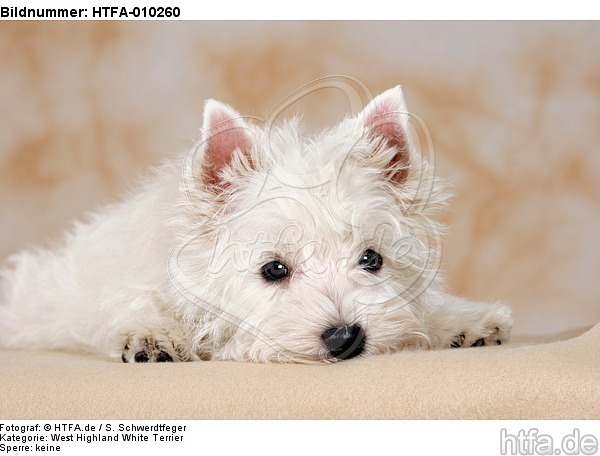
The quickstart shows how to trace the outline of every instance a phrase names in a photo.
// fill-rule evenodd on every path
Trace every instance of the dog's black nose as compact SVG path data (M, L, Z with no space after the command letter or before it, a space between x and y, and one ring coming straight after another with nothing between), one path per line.
M341 360L349 359L359 355L363 351L365 343L365 333L359 325L346 325L336 328L329 328L322 333L322 338L329 353L334 357Z

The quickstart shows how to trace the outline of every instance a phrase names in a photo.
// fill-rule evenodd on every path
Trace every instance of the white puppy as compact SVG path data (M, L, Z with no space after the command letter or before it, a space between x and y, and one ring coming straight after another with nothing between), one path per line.
M277 126L252 124L227 105L211 100L205 104L203 133L190 154L157 169L147 181L121 203L105 209L76 224L59 247L49 250L32 250L12 256L4 270L0 310L0 345L11 348L86 351L120 358L126 362L214 360L269 362L328 362L413 348L443 348L501 344L508 339L512 323L510 309L503 305L472 302L446 294L436 271L439 260L438 226L426 214L445 200L445 194L432 177L428 163L415 150L408 135L409 118L399 86L375 97L361 113L313 137L303 137L297 120Z

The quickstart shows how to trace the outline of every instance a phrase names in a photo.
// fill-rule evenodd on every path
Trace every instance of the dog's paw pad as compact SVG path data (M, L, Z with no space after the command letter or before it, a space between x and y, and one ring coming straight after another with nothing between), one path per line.
M450 348L459 348L463 345L465 338L465 333L461 333L453 339L450 345Z
M484 346L486 345L485 340L482 338L480 338L475 341L475 342L471 344L471 347L475 347Z
M139 351L141 352L136 353L134 357L134 361L137 363L145 363L149 361L149 357L147 353L143 351Z
M474 329L463 332L453 338L450 343L450 348L476 347L500 345L508 340L508 331L511 329L503 330L499 327L487 328L489 329L483 328Z
M173 362L173 358L167 353L163 351L162 351L157 355L156 360L156 362Z
M124 363L172 362L176 359L179 359L176 351L172 345L168 340L160 341L150 336L142 337L131 336L125 346L121 358Z
M479 328L463 332L464 336L460 341L459 347L476 347L500 345L508 340L510 329L510 327L503 329L499 327L493 327L491 328ZM452 347L455 348L454 341Z

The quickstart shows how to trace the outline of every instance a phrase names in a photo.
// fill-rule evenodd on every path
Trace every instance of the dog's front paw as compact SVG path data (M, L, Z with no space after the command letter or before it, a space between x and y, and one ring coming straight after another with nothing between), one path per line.
M473 347L496 345L501 345L509 340L513 322L512 318L512 314L509 308L503 305L497 305L492 308L490 312L486 313L480 321L472 323L471 327L456 335L450 342L450 348Z
M493 345L500 345L508 340L508 337L503 336L499 327L495 327L491 332L463 332L453 338L452 342L450 344L450 348L475 347Z
M123 362L128 363L165 362L186 361L189 359L184 355L185 351L166 336L160 336L147 334L143 336L133 335L129 337L123 349L121 358Z

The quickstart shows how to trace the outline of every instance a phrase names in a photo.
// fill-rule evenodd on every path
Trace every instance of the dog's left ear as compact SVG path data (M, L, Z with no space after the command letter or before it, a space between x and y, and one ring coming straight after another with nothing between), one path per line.
M227 165L231 164L237 153L248 159L254 142L250 125L244 120L240 114L228 105L210 98L205 104L204 111L204 121L202 129L203 140L202 171L202 180L208 188L223 188L226 184L223 180L222 172Z
M398 184L405 182L408 177L410 161L410 140L408 134L408 114L400 85L384 92L373 99L358 116L359 123L364 127L371 141L386 145L392 151L389 155L373 158L381 158L381 161L377 160L378 164L383 167L388 178Z

